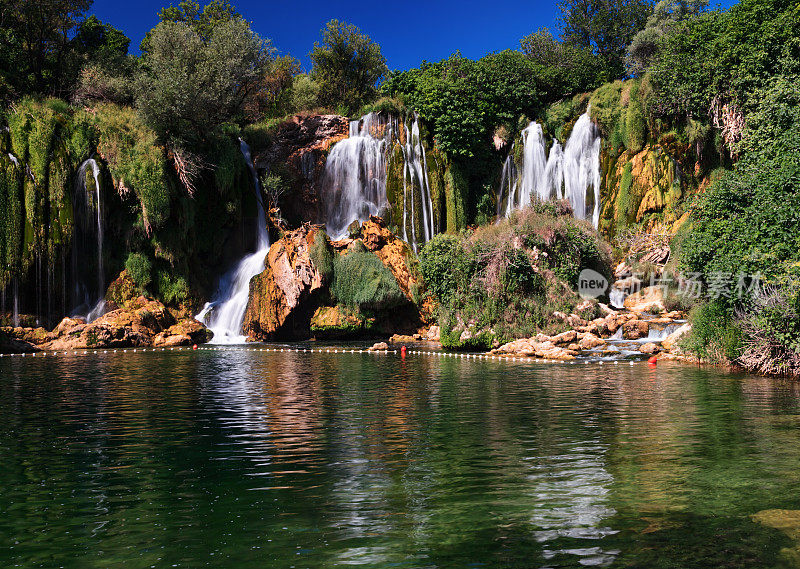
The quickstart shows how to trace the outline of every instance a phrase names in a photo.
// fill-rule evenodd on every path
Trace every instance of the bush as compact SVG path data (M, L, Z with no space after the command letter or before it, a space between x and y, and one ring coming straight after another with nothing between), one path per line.
M734 321L732 311L722 302L715 300L696 306L689 315L692 325L692 331L682 344L682 348L701 359L714 363L730 363L736 361L741 354L742 333L740 328Z
M189 286L185 278L181 276L173 276L169 270L158 270L156 273L156 286L158 297L164 304L175 306L180 306L185 305L190 301L191 291Z
M140 253L130 253L127 258L125 264L125 268L141 293L152 283L152 264L149 258Z
M439 323L442 330L443 346L449 349L478 349L488 347L493 340L506 341L516 338L532 336L539 332L553 333L565 330L565 324L553 316L555 311L571 313L580 301L576 291L580 270L591 268L605 275L610 275L610 248L603 243L588 223L571 218L560 202L541 203L514 213L510 219L480 227L471 235L439 235L425 245L420 254L420 269L428 289L440 303ZM468 329L473 337L461 343L461 334Z
M332 295L337 302L355 308L373 310L386 310L404 304L407 300L391 271L371 252L351 252L345 255L336 257L334 261L334 272L331 290Z
M446 301L456 290L460 279L456 271L455 260L461 257L461 238L447 234L439 234L426 243L419 255L419 265L421 274L429 291L442 301Z

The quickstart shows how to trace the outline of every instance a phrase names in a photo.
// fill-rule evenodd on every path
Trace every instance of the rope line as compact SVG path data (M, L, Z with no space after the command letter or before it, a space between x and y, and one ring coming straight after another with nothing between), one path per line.
M143 348L90 349L12 354L6 354L0 353L0 358L17 357L37 358L60 356L73 356L126 353L142 353L188 351L205 352L209 351L286 353L369 354L381 355L398 354L400 350L381 350L330 348L299 348L247 347L202 346L196 348L189 346L179 346L175 347ZM491 354L462 353L454 352L414 350L407 350L406 355L438 356L446 358L457 359L488 360L572 365L594 363L600 365L608 364L619 365L619 360L608 361L598 360L558 360L535 358L523 356L499 356ZM629 365L634 365L636 361L628 361Z

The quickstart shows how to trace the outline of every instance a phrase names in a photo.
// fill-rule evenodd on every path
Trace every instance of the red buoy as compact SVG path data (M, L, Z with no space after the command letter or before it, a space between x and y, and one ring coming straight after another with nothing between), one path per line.
M658 360L658 357L655 355L650 358L649 357L648 363L652 365L656 365Z
M193 350L197 350L198 348L199 347L195 344L194 346L193 344Z
M401 348L401 357L404 358L405 358L407 350L406 346L404 344Z

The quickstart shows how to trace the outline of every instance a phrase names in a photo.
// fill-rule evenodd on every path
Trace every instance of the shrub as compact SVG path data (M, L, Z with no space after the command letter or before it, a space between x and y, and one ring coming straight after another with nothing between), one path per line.
M164 304L175 306L185 305L189 302L191 295L191 291L185 278L181 276L176 276L172 275L170 270L162 270L156 271L156 286L158 297Z
M133 252L128 255L125 264L125 268L139 290L143 291L152 283L152 264L149 258L142 254Z
M427 287L441 301L447 300L451 294L456 291L459 280L455 261L462 256L461 247L461 239L453 235L445 234L439 234L425 244L419 255L419 263L420 271Z
M690 314L690 319L692 323L692 330L688 337L683 341L682 346L685 350L704 360L714 363L728 363L736 361L741 354L742 331L733 320L731 310L720 301L714 300L695 307Z
M371 252L351 252L345 255L336 257L334 261L334 272L331 290L332 295L337 302L355 308L374 310L385 310L404 304L407 300L391 271Z

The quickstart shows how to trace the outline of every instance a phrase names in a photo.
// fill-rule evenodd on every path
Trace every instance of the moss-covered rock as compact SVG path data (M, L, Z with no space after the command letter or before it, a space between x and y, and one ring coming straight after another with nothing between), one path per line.
M311 319L311 333L315 339L341 339L359 336L369 333L374 330L376 319L356 309L343 305L323 306L317 309Z

